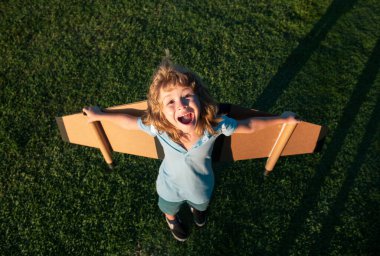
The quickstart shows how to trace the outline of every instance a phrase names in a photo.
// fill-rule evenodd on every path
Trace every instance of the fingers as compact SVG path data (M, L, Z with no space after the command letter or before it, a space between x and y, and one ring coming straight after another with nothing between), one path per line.
M301 120L297 119L293 116L289 116L291 117L286 118L288 124L297 124L301 122Z
M286 111L282 113L281 116L282 117L286 118L292 116L292 117L296 117L296 113L290 111Z
M101 112L100 108L97 106L91 106L87 107L84 107L82 110L83 115L87 117L87 121L90 123L94 121L96 121L96 115L100 112Z
M295 113L290 111L286 111L281 114L282 119L283 118L286 119L287 124L288 123L294 123L292 124L297 123L297 124L301 122L302 122L302 121L299 116Z
M99 106L86 106L88 107L84 107L82 110L82 112L88 113L87 114L92 112L94 113L101 112L101 110Z
M83 114L86 116L87 116L89 109L88 107L84 107L82 110Z

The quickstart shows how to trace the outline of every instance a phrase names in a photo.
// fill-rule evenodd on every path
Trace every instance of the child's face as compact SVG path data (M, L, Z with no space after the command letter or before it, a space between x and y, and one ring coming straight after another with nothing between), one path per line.
M159 100L162 105L162 111L166 119L173 125L178 129L185 133L190 133L194 131L199 117L200 111L200 102L197 95L193 91L191 87L185 87L178 85L171 90L165 91L161 89L160 94Z

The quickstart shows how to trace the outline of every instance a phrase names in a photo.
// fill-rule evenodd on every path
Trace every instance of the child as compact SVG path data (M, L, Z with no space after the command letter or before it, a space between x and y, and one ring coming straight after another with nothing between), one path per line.
M229 136L233 133L251 133L269 126L285 123L299 122L292 116L283 115L279 117L253 118L238 121L224 116L217 116L217 105L210 96L199 77L192 72L182 67L173 64L167 55L163 60L154 74L148 94L148 108L144 116L140 118L125 114L109 113L104 113L97 107L90 107L82 109L87 115L89 122L98 121L110 121L126 129L139 129L153 136L157 136L164 149L165 157L160 167L156 185L158 196L158 206L163 213L173 235L178 241L184 241L188 238L188 234L177 214L182 204L187 203L193 215L195 224L200 227L206 223L206 213L214 185L214 179L211 156L214 142L219 135Z

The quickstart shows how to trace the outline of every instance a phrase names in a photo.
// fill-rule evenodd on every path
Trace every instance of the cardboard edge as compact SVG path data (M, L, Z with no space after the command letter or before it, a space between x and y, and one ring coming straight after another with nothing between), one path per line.
M57 117L55 118L59 129L61 137L62 137L63 141L68 142L70 142L68 135L66 131L66 130L63 119L62 117Z
M321 126L321 128L316 145L314 149L313 153L317 153L321 152L325 142L327 133L328 132L328 128L324 126Z

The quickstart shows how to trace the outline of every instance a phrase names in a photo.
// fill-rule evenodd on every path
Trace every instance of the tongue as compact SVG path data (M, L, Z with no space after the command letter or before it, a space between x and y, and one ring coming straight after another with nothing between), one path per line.
M179 118L179 121L184 124L189 124L192 120L191 116L192 115L188 114L186 115L185 115Z

